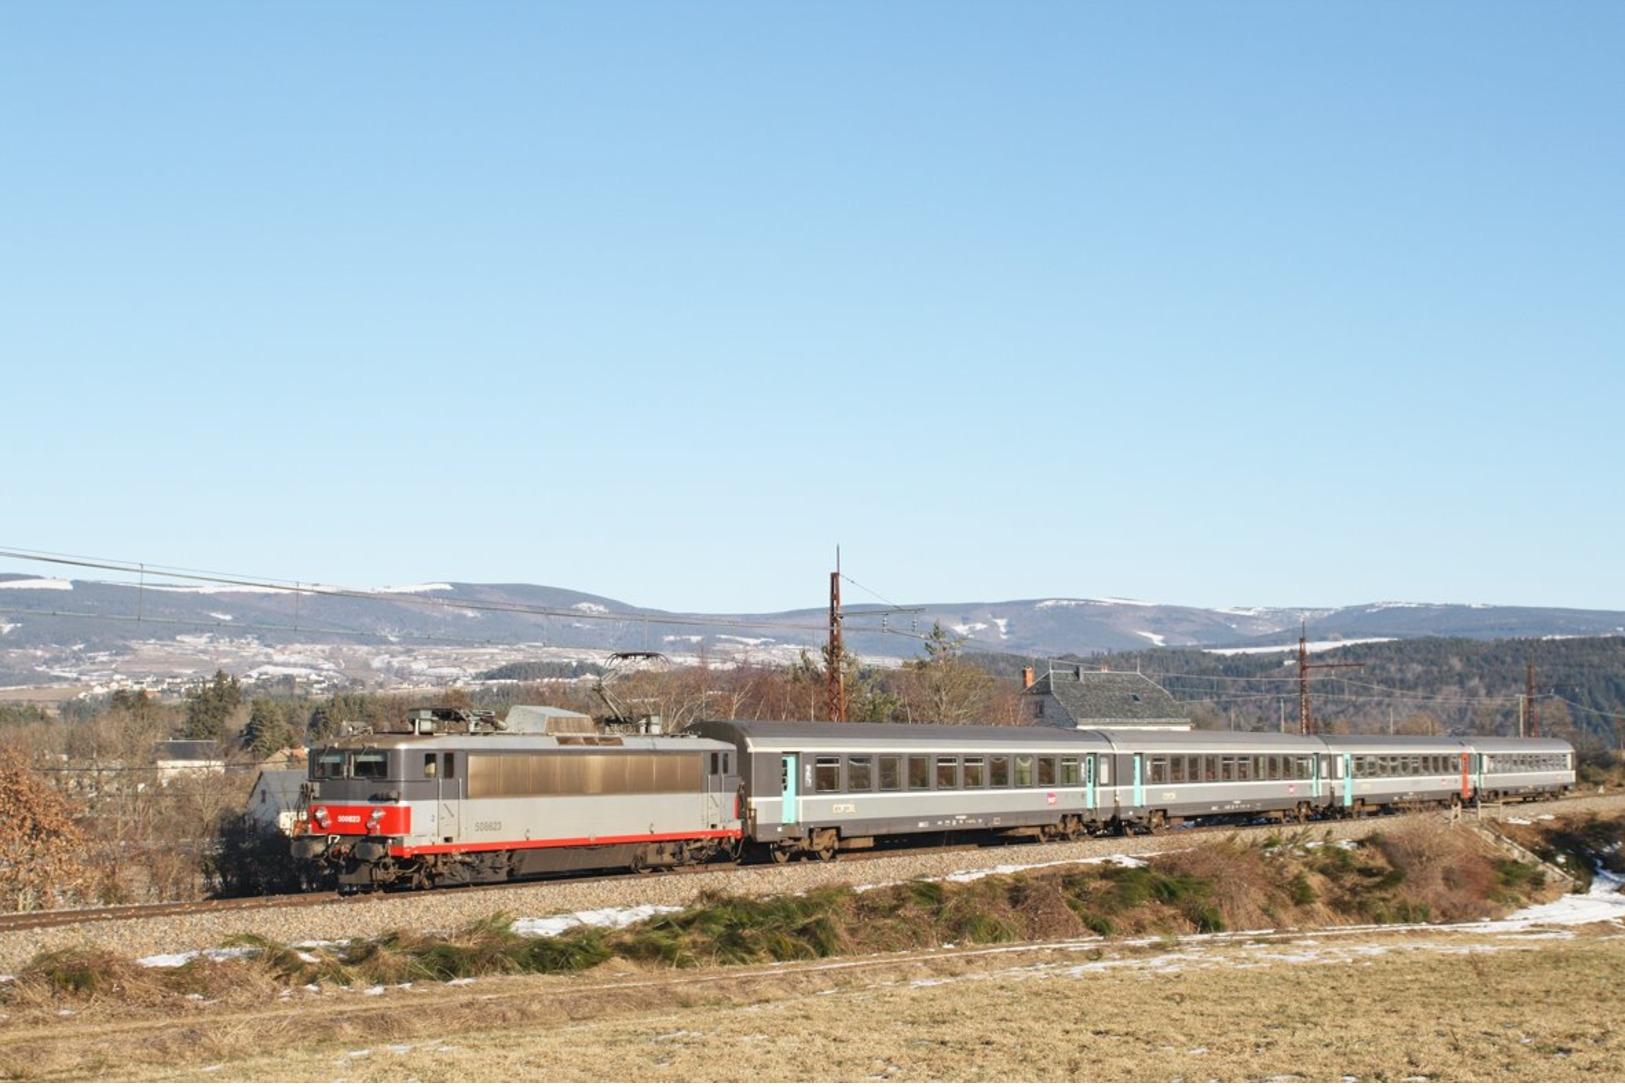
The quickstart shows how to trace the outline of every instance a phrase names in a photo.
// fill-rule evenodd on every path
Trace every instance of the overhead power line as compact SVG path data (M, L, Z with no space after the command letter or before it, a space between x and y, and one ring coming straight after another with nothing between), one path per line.
M648 611L593 611L502 602L454 600L428 594L356 589L306 582L198 571L144 563L59 554L15 548L0 548L0 557L86 569L138 575L140 582L109 581L128 589L161 591L192 588L192 584L163 584L146 580L155 577L249 591L286 592L296 596L363 600L417 607L429 606L451 610L568 619L572 621L618 622L680 627L708 627L735 630L778 630L820 633L823 628L815 623L767 619L744 619L682 616ZM16 613L137 622L162 622L141 614L116 616L46 609L7 609ZM285 631L289 629L356 636L375 636L352 630L314 628L302 625L292 628L221 621L220 629ZM433 636L435 641L463 641L452 637Z

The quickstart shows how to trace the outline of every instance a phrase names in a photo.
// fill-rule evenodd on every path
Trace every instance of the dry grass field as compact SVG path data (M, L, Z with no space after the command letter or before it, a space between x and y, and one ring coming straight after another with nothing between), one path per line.
M874 956L851 960L689 971L637 970L613 961L580 978L513 977L365 990L257 994L163 1012L117 1001L14 1012L1 1033L6 1075L26 1080L215 1081L1139 1081L1216 1080L1564 1082L1625 1080L1625 1026L1612 993L1625 973L1625 934L1612 925L1593 932L1490 937L1444 929L1089 941Z
M257 955L155 970L111 951L88 950L19 972L0 1002L0 1076L24 1080L127 1081L1259 1081L1625 1082L1625 1023L1613 994L1625 974L1625 928L1618 923L1487 926L1473 919L1557 895L1526 868L1495 862L1473 836L1426 828L1388 833L1380 846L1238 845L1169 856L1149 870L1080 866L959 885L910 884L858 894L839 888L765 903L725 900L592 945L612 956L568 973L502 973L518 962L563 964L566 944L516 941L504 924L487 923L445 940L407 934L338 950L261 946ZM1585 817L1555 830L1560 841L1617 843L1621 822Z

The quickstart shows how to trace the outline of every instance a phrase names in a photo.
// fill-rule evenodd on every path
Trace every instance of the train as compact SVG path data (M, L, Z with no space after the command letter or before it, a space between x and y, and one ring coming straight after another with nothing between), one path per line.
M831 859L839 852L976 835L1044 841L1246 820L1307 821L1436 806L1561 797L1575 787L1574 747L1557 738L1302 735L1218 731L705 720L672 735L558 729L543 715L511 712L505 722L486 714L428 709L413 711L399 731L355 734L314 746L290 849L352 891L489 883L582 871L669 869L715 861Z

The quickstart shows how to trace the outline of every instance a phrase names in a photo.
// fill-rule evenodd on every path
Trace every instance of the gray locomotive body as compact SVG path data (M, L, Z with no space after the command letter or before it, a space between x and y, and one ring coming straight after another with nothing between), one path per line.
M669 867L736 853L740 836L733 748L694 737L574 735L403 735L384 733L349 737L311 750L304 816L293 842L294 856L321 862L335 872L341 888L492 882L574 870Z

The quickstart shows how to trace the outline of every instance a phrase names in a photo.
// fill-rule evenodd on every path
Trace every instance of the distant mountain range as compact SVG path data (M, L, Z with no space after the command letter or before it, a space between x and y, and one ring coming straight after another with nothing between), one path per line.
M480 666L526 659L593 659L613 651L652 650L680 659L788 661L817 650L827 640L827 608L754 615L670 613L570 589L520 584L440 583L367 593L323 588L282 589L230 586L135 585L0 573L0 686L204 673L216 659L222 667L285 674L326 673L455 682L476 675ZM971 650L1040 659L1160 647L1185 647L1231 651L1295 645L1302 628L1314 643L1444 636L1478 639L1599 636L1625 633L1625 612L1529 607L1385 603L1336 608L1268 608L1216 610L1114 599L1052 598L990 603L925 604L907 608L856 605L844 609L843 632L848 649L868 659L908 659L922 656L925 637L937 623Z

